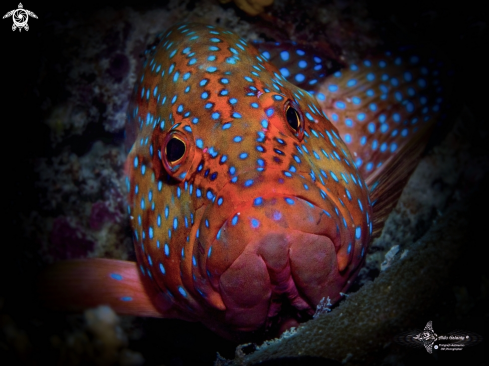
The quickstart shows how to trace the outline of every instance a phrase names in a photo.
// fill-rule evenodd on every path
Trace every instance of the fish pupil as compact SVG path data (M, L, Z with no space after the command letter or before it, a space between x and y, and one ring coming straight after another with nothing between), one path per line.
M173 137L167 143L165 151L168 162L173 163L177 161L182 158L185 153L186 149L185 143L181 140L175 137Z
M286 113L286 115L287 121L291 128L292 128L296 131L299 129L300 125L300 118L298 112L292 107L288 107Z

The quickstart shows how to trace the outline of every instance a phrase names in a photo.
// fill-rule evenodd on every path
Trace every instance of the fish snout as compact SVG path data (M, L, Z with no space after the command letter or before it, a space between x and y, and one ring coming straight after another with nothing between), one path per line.
M340 292L345 290L353 268L347 265L340 268L346 254L348 263L352 262L352 252L346 253L345 243L350 240L348 231L342 231L334 218L323 209L302 198L283 195L268 196L260 197L233 214L224 222L211 246L205 261L205 266L209 281L214 289L218 290L225 306L225 317L227 324L240 331L251 331L257 329L264 324L270 324L269 319L281 314L281 318L300 317L300 313L313 314L322 298L330 298L333 302L340 298ZM287 309L288 313L284 314L282 309Z

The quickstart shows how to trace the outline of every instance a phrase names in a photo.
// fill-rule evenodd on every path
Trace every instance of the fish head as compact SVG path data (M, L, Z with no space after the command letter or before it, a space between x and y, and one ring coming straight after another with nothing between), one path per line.
M231 32L202 25L188 25L173 28L163 36L155 51L150 53L140 84L136 88L132 119L137 127L136 140L128 159L129 210L132 217L136 250L142 274L161 291L162 296L184 313L191 313L215 330L223 327L232 331L256 331L279 314L285 302L293 306L293 317L302 312L312 314L323 297L336 302L347 288L363 262L371 231L371 210L367 188L356 168L345 144L312 95L285 80L275 66L262 57L256 48Z

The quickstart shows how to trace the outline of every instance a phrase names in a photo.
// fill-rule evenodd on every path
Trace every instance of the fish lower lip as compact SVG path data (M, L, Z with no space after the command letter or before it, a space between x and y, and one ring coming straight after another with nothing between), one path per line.
M225 304L229 315L236 327L243 329L251 329L257 324L262 324L262 317L273 317L278 314L284 302L288 302L297 311L313 312L316 304L324 297L333 297L340 292L343 286L343 281L338 281L338 272L334 245L328 237L293 230L285 232L273 232L263 237L244 251L220 277L219 282L220 293ZM276 303L270 299L282 298L282 302ZM257 319L251 318L249 314L254 314Z
M247 315L239 315L253 313L257 316L275 316L280 309L280 305L271 305L270 299L278 297L289 303L298 311L313 312L317 303L325 296L335 297L344 288L343 274L338 270L337 251L338 244L337 225L333 218L326 218L321 207L302 197L285 195L262 196L263 201L257 205L249 204L229 216L219 228L219 233L211 243L212 251L206 253L205 266L211 275L212 287L219 292L228 314L238 328L251 330L255 324L263 324L263 319L252 319ZM256 311L249 311L252 307L257 307Z

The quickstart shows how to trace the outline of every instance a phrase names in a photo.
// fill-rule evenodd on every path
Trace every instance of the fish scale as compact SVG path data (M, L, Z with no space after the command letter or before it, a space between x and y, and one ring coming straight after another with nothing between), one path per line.
M132 144L125 167L128 203L137 263L91 259L53 268L45 277L65 289L71 300L46 290L43 295L50 303L62 308L78 309L103 302L126 314L172 317L201 322L223 336L241 341L312 315L321 300L327 298L335 304L345 293L364 262L369 242L379 232L416 164L441 103L437 80L418 57L403 63L393 56L375 58L338 70L341 65L319 51L292 43L250 44L232 32L217 27L198 24L180 24L161 34L149 50L128 113L127 136ZM86 294L71 283L83 273L86 282L98 283ZM99 288L105 283L108 293Z

